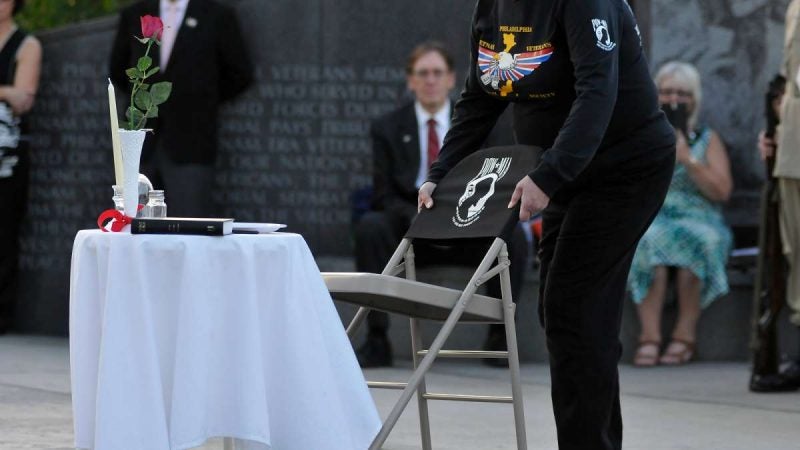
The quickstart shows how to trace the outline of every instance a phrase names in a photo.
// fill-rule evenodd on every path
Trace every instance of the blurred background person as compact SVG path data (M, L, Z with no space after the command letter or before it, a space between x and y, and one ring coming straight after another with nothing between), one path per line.
M778 180L779 200L780 230L783 251L789 267L786 286L786 301L790 309L790 320L798 329L798 338L800 338L800 44L796 41L800 35L800 0L792 0L787 9L783 57L781 72L786 77L786 86L780 109L780 122L774 139L769 139L762 131L759 141L759 147L762 158L774 155L775 161L773 174ZM795 360L780 373L790 388L800 388L800 349Z
M637 247L628 281L633 300L638 306L638 314L641 324L640 342L633 363L638 366L651 366L657 364L682 364L688 362L694 354L697 323L702 310L729 290L725 266L732 244L732 234L722 215L721 204L729 199L732 189L732 180L728 157L723 142L717 134L707 126L697 124L701 102L701 81L698 71L688 63L673 61L665 64L659 71L656 78L660 102L666 110L682 104L686 114L671 114L677 137L676 157L677 163L666 199L663 206ZM661 320L670 268L676 269L676 286L678 306L678 318L671 335L671 341L661 356Z
M30 159L25 126L21 118L32 108L38 87L41 68L42 49L39 41L17 26L13 17L24 7L24 0L0 0L0 80L0 210L2 214L0 218L0 334L4 333L11 327L17 298L17 283L20 229L26 208L28 188Z
M219 104L234 98L249 86L253 78L253 68L243 40L238 20L233 9L214 0L142 0L122 10L110 60L110 73L115 86L130 95L130 86L125 70L136 65L136 61L144 54L145 48L133 37L141 35L140 17L146 15L159 16L164 24L161 46L152 54L154 66L159 66L160 70L149 82L169 81L173 83L169 100L159 107L159 117L147 122L155 131L146 138L141 161L142 173L148 176L157 188L164 189L170 217L191 216L213 217L215 213L212 197L217 149L218 113Z
M754 351L749 389L754 392L785 392L797 390L800 386L798 380L780 371L780 354L777 324L780 312L786 303L786 296L788 266L783 250L783 240L781 236L781 208L779 179L774 176L777 127L780 123L781 107L787 83L783 75L777 74L769 83L765 98L766 128L759 135L758 149L767 171L761 199L757 268L755 286L753 328L751 347Z
M355 244L356 270L363 272L381 273L417 213L417 190L426 178L429 166L435 161L451 122L452 108L449 96L455 84L452 56L441 43L427 42L418 46L411 52L406 65L407 86L415 99L396 110L375 120L370 131L373 147L373 179L372 208L359 219L355 227ZM389 318L387 312L371 311L367 317L368 331L366 341L356 352L361 367L388 366L392 364L392 350L388 336ZM515 300L520 293L527 252L527 244L522 229L518 226L508 250L511 261L512 295ZM468 252L455 248L446 257L429 252L420 246L414 246L418 265L470 260ZM491 325L484 348L491 350L505 350L505 333L503 325ZM510 129L505 143L501 135L490 138L486 145L512 144ZM494 278L489 284L490 294L500 298L499 285ZM505 359L485 359L486 363L492 365L508 364Z

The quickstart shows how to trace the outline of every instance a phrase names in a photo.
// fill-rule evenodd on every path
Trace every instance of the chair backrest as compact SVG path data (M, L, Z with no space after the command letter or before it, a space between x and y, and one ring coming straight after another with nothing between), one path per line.
M477 151L465 158L446 174L438 185L433 195L434 206L431 210L424 209L415 218L405 236L407 238L441 240L487 238L502 237L507 243L514 226L518 222L519 206L511 209L507 207L517 183L536 167L542 150L537 147L517 145L513 146L493 147Z

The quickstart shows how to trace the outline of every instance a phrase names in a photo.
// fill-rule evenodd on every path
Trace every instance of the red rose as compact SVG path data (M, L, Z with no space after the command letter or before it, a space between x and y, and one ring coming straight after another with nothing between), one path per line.
M155 17L150 15L146 15L141 17L141 25L143 38L152 38L156 39L160 41L162 36L163 28L163 23L159 17Z

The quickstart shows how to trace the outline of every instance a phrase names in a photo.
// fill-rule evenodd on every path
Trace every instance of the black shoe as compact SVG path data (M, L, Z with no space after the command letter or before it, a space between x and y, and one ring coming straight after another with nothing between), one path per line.
M487 338L484 344L483 349L487 351L507 351L507 344L504 327L502 326L491 325ZM483 363L488 366L501 368L505 368L509 367L508 359L504 358L484 358Z
M392 350L389 340L385 334L368 334L366 341L361 347L357 349L356 354L360 367L365 368L385 367L392 366Z
M793 382L782 374L771 374L769 375L753 375L751 378L749 387L750 391L757 393L769 393L790 392L798 390L799 385L797 383Z
M800 361L793 362L781 372L781 376L792 386L796 389L800 389Z

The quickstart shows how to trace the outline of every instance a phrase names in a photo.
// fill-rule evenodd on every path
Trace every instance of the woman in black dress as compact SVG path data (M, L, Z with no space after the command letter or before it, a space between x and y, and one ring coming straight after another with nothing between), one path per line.
M11 326L16 300L17 266L19 249L18 238L27 200L29 160L23 125L19 118L31 109L38 86L41 63L41 45L36 39L18 28L12 17L22 9L24 0L0 0L0 78L0 335Z
M440 154L419 194L419 207L433 207L431 195L438 181L461 159L478 148L508 103L514 103L514 130L519 143L545 148L540 165L519 183L509 208L519 203L521 221L540 211L543 215L543 236L540 246L540 319L546 330L552 381L552 397L560 450L621 449L622 432L617 365L622 350L618 337L627 276L636 245L663 202L675 162L675 133L660 110L633 13L625 0L479 0L473 17L471 66L464 92L455 107L455 117Z

